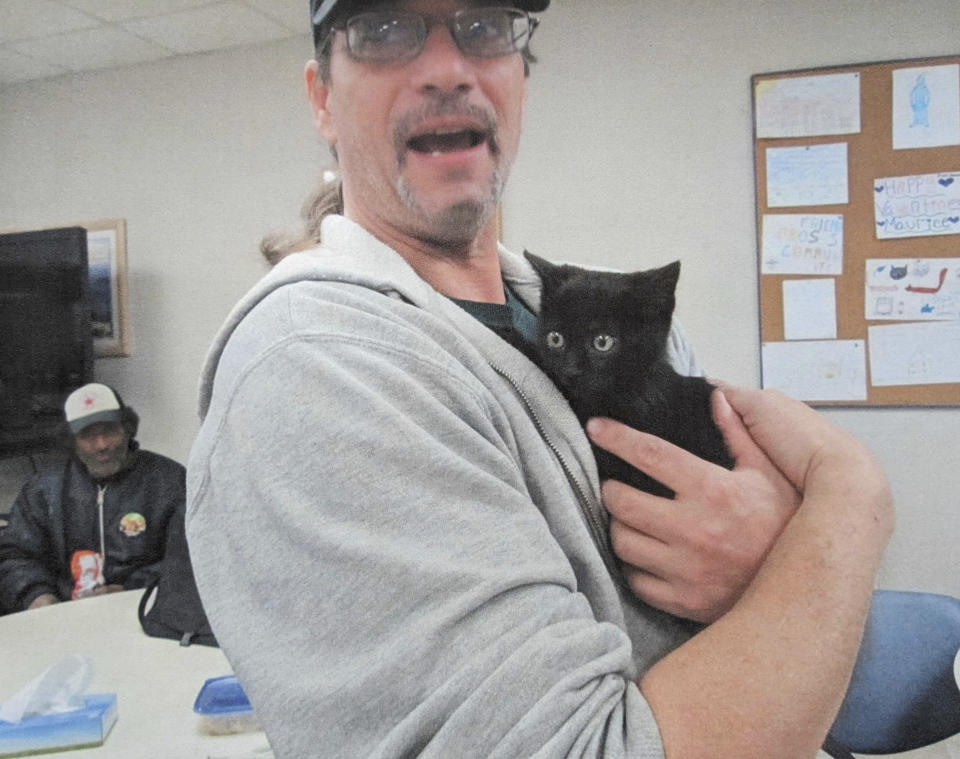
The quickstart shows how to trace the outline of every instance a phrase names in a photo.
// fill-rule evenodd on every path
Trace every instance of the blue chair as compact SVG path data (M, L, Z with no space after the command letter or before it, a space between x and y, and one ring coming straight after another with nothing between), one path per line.
M836 759L852 759L852 754L892 754L920 748L960 733L960 690L953 673L953 663L960 646L960 599L940 594L878 590L875 594L864 637L847 694L823 749Z

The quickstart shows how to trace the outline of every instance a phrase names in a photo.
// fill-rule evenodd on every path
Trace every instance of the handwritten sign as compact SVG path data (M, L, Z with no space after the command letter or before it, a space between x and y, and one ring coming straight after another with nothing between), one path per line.
M758 138L777 138L860 133L860 77L858 72L763 80L755 88L756 131Z
M874 179L874 195L876 235L878 239L888 239L955 234L960 233L960 172L941 173Z
M843 270L843 215L789 214L764 214L762 221L762 257L761 270L763 274L822 274L841 275Z
M843 204L848 203L848 164L846 143L826 144L766 149L767 187L767 206L772 207Z

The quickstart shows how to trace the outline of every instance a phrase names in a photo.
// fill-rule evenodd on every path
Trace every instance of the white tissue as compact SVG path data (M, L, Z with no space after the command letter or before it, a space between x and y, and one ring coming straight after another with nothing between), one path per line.
M49 714L69 711L83 707L84 703L83 697L92 678L93 672L93 661L87 657L75 654L65 656L30 682L0 706L0 720L11 723L19 723L22 719L43 714Z

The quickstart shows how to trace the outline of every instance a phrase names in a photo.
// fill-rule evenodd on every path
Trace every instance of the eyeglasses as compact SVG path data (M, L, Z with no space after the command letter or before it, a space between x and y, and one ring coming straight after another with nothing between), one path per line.
M345 30L348 49L351 55L358 60L380 63L394 63L413 59L423 50L429 32L434 24L441 23L446 26L458 47L465 55L488 58L503 56L524 50L539 22L519 9L502 7L462 9L449 17L440 19L423 15L396 11L368 12L351 17L339 28Z

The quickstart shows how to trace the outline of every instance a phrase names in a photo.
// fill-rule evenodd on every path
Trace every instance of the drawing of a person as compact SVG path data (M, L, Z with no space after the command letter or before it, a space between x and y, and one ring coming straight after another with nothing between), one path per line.
M913 111L913 120L909 127L919 126L929 127L928 111L931 97L929 88L926 86L924 74L917 75L916 83L911 91L910 98L910 104Z

